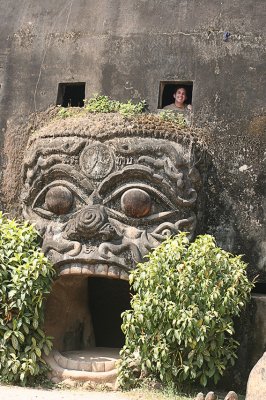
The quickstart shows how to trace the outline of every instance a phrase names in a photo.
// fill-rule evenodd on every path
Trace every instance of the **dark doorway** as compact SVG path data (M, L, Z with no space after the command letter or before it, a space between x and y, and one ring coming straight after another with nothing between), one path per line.
M59 83L58 88L57 105L61 105L63 107L83 107L84 105L85 93L85 83L80 82L78 83Z
M96 347L108 347L115 348L113 347L121 348L124 344L124 335L121 329L122 320L121 315L122 312L130 308L130 301L129 284L127 281L103 278L92 278L94 277L88 279L89 300L89 306L91 313L94 331Z
M167 105L171 104L175 101L174 100L173 96L176 91L178 87L183 87L185 88L187 93L187 97L186 104L192 104L193 81L161 81L160 83L159 92L158 107L159 109L163 108Z

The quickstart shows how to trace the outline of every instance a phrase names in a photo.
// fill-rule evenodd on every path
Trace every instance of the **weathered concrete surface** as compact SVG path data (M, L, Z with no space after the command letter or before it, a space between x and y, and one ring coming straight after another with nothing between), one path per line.
M266 396L266 351L264 354L253 368L250 374L247 386L246 400L265 400Z

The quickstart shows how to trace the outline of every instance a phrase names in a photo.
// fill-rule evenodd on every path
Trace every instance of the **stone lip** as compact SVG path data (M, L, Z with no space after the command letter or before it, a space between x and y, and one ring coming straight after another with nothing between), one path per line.
M64 355L54 349L49 355L44 357L45 360L51 369L51 375L62 380L69 378L79 381L89 381L97 383L114 383L117 378L117 374L116 363L119 358L119 349L96 348L89 351L79 351L65 352Z
M113 348L111 349L109 348L98 347L87 351L69 351L55 354L54 357L57 362L59 366L69 369L86 371L91 372L105 372L113 370L116 368L116 363L119 358L119 349Z

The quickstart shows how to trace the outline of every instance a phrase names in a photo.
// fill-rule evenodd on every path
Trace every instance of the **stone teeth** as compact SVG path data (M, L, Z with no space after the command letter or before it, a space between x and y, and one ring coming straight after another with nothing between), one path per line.
M54 356L54 358L57 364L63 368L74 370L86 371L91 372L105 372L114 370L116 367L116 360L98 362L100 361L94 362L87 362L75 360L67 357L65 357L61 354L57 352Z
M82 371L86 371L91 372L92 370L92 363L90 362L82 362L82 360L79 364L79 369Z
M108 276L109 278L125 280L128 281L130 275L126 271L117 266L108 266L108 264L89 264L91 265L80 263L72 263L74 264L62 266L60 269L60 276L69 274L74 275L83 275Z
M129 275L126 271L122 270L121 270L120 274L120 278L121 280L125 280L128 281L129 279Z
M87 275L94 275L95 273L95 265L83 265L82 270L82 274Z
M95 275L102 275L106 276L108 272L108 265L106 264L98 264L97 266L96 264L95 271Z
M105 363L103 362L93 362L92 365L92 372L105 372Z
M70 273L73 274L80 274L82 273L82 269L80 265L81 264L72 264L70 268Z
M64 266L64 268L63 266L61 270L60 268L60 275L63 276L61 275L66 275L70 274L70 267L68 266Z
M56 361L58 364L59 365L63 368L67 368L68 363L68 359L64 357L60 354L59 357L57 357Z
M57 363L59 364L60 360L60 353L56 352L54 354L54 358Z
M80 368L80 364L78 360L72 360L68 359L67 367L68 369L79 370Z
M108 272L108 276L112 278L116 278L119 279L120 275L120 269L117 267L111 266L110 268L109 266Z
M118 361L108 361L106 362L105 363L105 372L114 370L116 367L116 362Z

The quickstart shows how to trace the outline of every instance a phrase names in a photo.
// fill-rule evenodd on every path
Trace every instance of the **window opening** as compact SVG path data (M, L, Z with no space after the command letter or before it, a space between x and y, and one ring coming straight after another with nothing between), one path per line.
M61 105L63 107L83 107L84 105L85 93L85 83L83 82L79 82L77 83L59 83L58 88L57 105Z
M177 88L182 87L186 89L187 97L186 101L184 102L187 104L192 104L193 81L161 81L160 84L159 91L158 108L161 109L168 105L169 105L175 102L173 96L177 89Z

